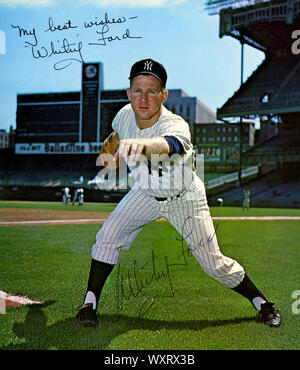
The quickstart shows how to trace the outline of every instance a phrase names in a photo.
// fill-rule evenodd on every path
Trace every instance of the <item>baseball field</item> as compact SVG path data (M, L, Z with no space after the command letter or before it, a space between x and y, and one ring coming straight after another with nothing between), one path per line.
M280 328L270 328L263 324L251 304L244 298L222 285L205 274L175 230L166 222L160 220L147 225L139 234L129 251L122 251L120 262L115 268L104 289L99 306L99 325L97 329L79 327L74 317L84 297L90 265L90 250L100 225L116 204L100 204L88 203L81 207L56 203L14 202L0 202L0 288L2 292L0 316L0 350L7 350L124 350L128 349L141 350L300 350L300 268L300 209L251 209L245 212L240 208L211 208L212 214L220 247L223 253L239 261L256 284L281 312L283 323ZM26 297L36 301L30 304L20 304L20 297Z

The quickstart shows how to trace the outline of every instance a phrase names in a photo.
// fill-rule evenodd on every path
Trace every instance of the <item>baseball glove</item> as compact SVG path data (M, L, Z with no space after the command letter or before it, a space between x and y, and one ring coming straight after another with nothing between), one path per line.
M100 157L102 162L105 167L112 169L117 169L119 165L118 161L114 161L113 158L119 147L119 137L117 133L118 132L113 131L105 140L100 150Z

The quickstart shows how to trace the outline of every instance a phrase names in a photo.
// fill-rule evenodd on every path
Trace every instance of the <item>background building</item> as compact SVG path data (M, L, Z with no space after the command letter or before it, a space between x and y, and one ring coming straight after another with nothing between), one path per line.
M194 124L193 140L196 153L204 155L204 176L206 180L236 171L238 167L240 144L240 140L242 140L243 147L243 151L245 151L253 146L255 142L255 123L250 121L243 123L243 133L241 139L239 127L237 124L214 123L206 124Z
M8 133L4 130L0 130L0 149L4 149L9 147L9 133Z
M103 90L103 63L87 63L82 66L82 88L80 92L47 93L33 94L18 94L17 99L17 114L15 148L15 154L41 154L45 153L70 154L74 153L89 154L98 153L100 147L105 139L112 131L111 124L115 115L124 105L129 103L127 96L126 89L118 90ZM194 97L190 97L180 89L170 89L166 107L181 116L190 124L192 132L195 123L208 123L216 121L214 113L199 100Z
M195 97L188 96L185 92L180 89L170 89L169 92L168 98L165 104L166 108L175 113L183 117L189 124L192 132L194 131L194 125L200 123L216 123L216 114L209 108L205 104Z

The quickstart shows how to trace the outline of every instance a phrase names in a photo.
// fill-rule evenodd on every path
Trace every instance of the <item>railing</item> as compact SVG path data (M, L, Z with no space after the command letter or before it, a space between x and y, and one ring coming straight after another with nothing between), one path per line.
M233 172L235 173L228 174L215 179L212 179L206 182L206 189L211 189L230 183L238 181L238 172ZM259 171L259 166L256 165L243 170L242 169L241 176L242 178L246 178L254 175L258 175Z
M261 2L251 9L245 7L234 9L228 8L221 12L221 17L226 17L226 27L224 27L220 30L220 34L222 35L226 34L232 30L252 23L266 21L264 22L283 21L292 22L294 18L300 15L300 0L290 0L288 1L273 1ZM223 23L221 20L221 24Z
M211 15L213 15L218 14L221 9L224 9L229 7L238 8L239 8L256 4L256 3L266 1L270 1L268 0L222 0L208 0L205 5L205 10Z

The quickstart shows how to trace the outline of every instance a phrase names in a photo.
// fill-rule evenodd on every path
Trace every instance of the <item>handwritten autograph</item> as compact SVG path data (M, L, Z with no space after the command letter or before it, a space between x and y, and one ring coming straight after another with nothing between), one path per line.
M116 306L118 311L124 308L124 301L128 301L135 298L142 297L145 291L144 301L139 308L138 315L141 316L145 315L153 306L158 298L166 297L171 298L175 296L174 286L171 277L170 267L179 266L188 266L188 258L193 255L193 251L199 248L203 248L210 244L216 234L218 228L217 224L213 234L208 236L207 240L201 240L194 250L190 248L186 248L185 239L193 233L194 221L191 217L185 219L182 229L181 238L174 237L180 244L181 253L177 258L177 262L170 263L168 257L164 255L164 263L163 268L158 269L157 262L157 258L153 250L151 253L151 272L146 277L141 275L141 271L139 271L138 265L136 260L133 261L132 267L126 270L121 268L121 264L118 264L116 278ZM152 287L154 283L167 283L167 294L161 294L157 288L151 296L150 296L145 292L146 288ZM192 226L188 231L188 224ZM180 258L183 261L179 262Z
M48 42L40 42L41 35L36 28L26 29L19 25L15 25L11 24L12 29L17 29L19 38L24 38L25 48L30 48L32 57L37 60L63 55L67 58L55 62L53 66L55 70L61 70L71 65L74 61L84 63L83 50L88 46L106 46L114 42L119 42L128 39L141 39L142 36L134 36L128 27L121 32L112 34L112 28L116 25L124 24L139 17L135 16L127 18L126 17L110 18L106 12L104 18L99 20L96 16L94 20L84 21L82 25L76 25L70 18L62 24L56 23L52 17L48 17L48 24L44 32L50 34L58 34L62 33L63 37L58 40L52 40ZM93 38L96 33L97 40L84 43L80 38L80 30L94 30Z
M105 38L105 34L106 34L110 31L109 26L105 24L105 25L102 26L102 30L100 31L96 31L96 33L100 35L100 38L99 38L97 43L89 43L89 45L96 45L105 46L107 45L106 40L109 42L110 42L117 41L115 40L121 41L128 38L135 39L142 38L139 36L132 36L129 29L126 29L125 33L119 36L118 35L112 36L106 36Z
M155 292L153 296L147 297L145 299L139 310L139 316L143 316L148 312L155 302L156 298L161 297L174 297L174 291L171 279L169 267L168 257L164 256L165 264L164 269L160 270L157 267L156 257L153 250L152 252L152 270L149 277L141 277L138 273L138 267L136 259L133 263L133 268L126 271L122 275L120 263L118 266L116 290L117 308L118 310L122 309L124 300L128 301L132 298L140 297L145 289L151 286L154 282L158 282L163 279L167 281L168 285L169 293L165 295Z

